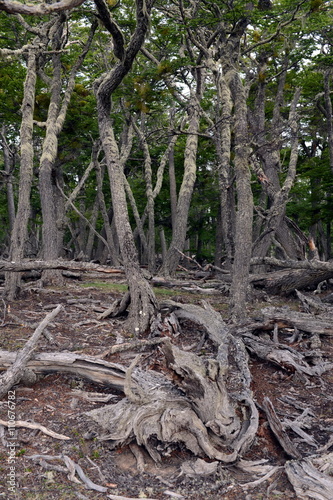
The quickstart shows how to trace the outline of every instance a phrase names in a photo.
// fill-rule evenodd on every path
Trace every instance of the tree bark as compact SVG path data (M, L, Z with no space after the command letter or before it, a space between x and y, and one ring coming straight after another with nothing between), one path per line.
M235 139L235 157L234 162L235 166L237 197L236 227L235 244L235 253L232 271L232 281L230 293L231 298L230 307L233 320L236 321L242 320L246 315L246 304L249 280L250 263L252 248L253 197L251 186L251 175L249 165L250 150L248 143L247 102L246 104L247 92L244 87L239 73L234 72L230 82L235 108L235 123L234 127Z
M266 176L262 181L263 185L267 187L267 183L272 184L268 188L268 193L271 198L271 206L262 233L254 244L254 249L253 253L254 257L265 257L272 243L275 233L286 252L287 256L295 258L298 257L293 250L292 245L289 241L291 237L289 234L289 229L286 224L285 215L286 203L296 175L296 169L298 154L298 123L296 109L300 94L300 89L297 89L290 107L289 119L289 123L291 131L291 149L288 172L282 187L278 189L279 181L277 177L278 167L280 160L280 154L278 150L266 153L265 158L266 163L271 165L270 169L266 166ZM275 168L271 168L274 164Z
M62 217L58 217L57 203L59 195L56 180L59 175L56 171L55 165L58 151L58 138L64 124L72 93L74 89L76 75L89 49L97 24L93 22L90 34L82 52L72 68L64 96L62 98L62 69L61 50L64 42L63 33L65 23L68 17L64 14L60 14L52 32L52 47L54 52L52 56L52 66L53 72L50 91L51 96L46 123L46 131L40 160L39 179L39 187L43 221L42 228L42 242L43 246L42 253L45 260L57 259L61 255L62 243L62 233L58 224L58 219L62 220ZM62 283L62 276L56 271L45 271L42 278L44 282Z
M189 121L184 157L184 171L182 183L179 191L176 211L175 216L175 222L172 229L172 238L165 261L163 263L162 273L166 276L174 275L180 260L180 256L179 251L183 252L187 233L188 215L193 191L196 178L196 162L198 143L198 135L200 124L199 120L200 116L199 104L202 96L204 81L204 74L202 69L196 69L197 88L196 93L192 93L188 107Z
M10 235L13 229L15 218L15 205L13 185L13 178L12 171L14 167L15 158L13 153L10 149L8 142L7 142L5 125L2 125L0 135L3 148L3 156L4 166L6 177L5 181L6 187L7 199L8 219Z
M139 265L138 257L129 220L124 184L124 176L118 148L114 134L110 115L111 101L112 94L132 67L133 60L143 44L148 29L151 4L138 0L136 4L137 25L126 51L123 45L123 36L111 18L108 8L103 0L96 0L96 5L105 25L113 37L115 55L121 59L108 74L95 83L95 87L100 135L108 169L114 215L118 238L131 298L130 310L127 325L129 329L136 335L148 329L156 308L157 304L153 291L144 277Z
M16 216L11 236L10 261L20 261L24 256L25 245L28 234L28 223L30 212L30 197L33 174L33 159L34 155L33 148L33 118L35 102L36 81L37 77L36 68L37 55L35 50L30 50L28 54L26 78L24 85L24 94L22 106L22 117L20 133L20 157L21 155L18 203ZM14 299L18 296L20 289L20 275L16 273L8 273L6 277L5 290L4 292L10 301Z

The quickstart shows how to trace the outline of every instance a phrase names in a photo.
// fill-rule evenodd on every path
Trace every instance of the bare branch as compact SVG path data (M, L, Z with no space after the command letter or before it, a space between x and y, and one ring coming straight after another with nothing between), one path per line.
M45 3L39 4L23 4L16 1L0 0L0 10L4 11L10 14L18 14L39 15L43 15L72 9L79 6L83 4L85 0L62 0L56 3L50 4Z

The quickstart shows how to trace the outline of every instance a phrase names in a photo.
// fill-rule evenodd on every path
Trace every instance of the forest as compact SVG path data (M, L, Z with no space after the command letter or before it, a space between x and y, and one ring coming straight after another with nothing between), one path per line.
M67 0L40 2L0 0L0 289L3 309L0 330L0 439L1 474L7 479L0 491L7 498L116 498L260 499L267 498L332 499L333 484L332 416L333 412L333 289L333 112L332 108L333 44L332 0ZM15 426L16 454L10 453L11 427ZM38 476L35 484L27 470Z

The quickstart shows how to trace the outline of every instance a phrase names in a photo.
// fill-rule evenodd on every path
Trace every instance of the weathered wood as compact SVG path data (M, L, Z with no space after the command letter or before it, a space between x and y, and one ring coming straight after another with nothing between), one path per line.
M43 374L51 372L70 373L84 378L94 382L109 386L117 390L123 391L126 369L120 365L102 360L96 358L92 356L85 356L67 352L59 353L49 353L45 352L34 355L34 358L27 361L26 368L32 371L36 374ZM0 370L5 370L13 364L18 353L0 350Z
M266 264L270 266L274 266L282 268L297 269L318 270L322 270L329 271L333 272L333 261L321 261L313 259L314 260L303 260L299 261L293 260L282 260L274 258L268 257L262 258L251 258L251 265L257 265Z
M291 310L289 307L273 307L269 306L261 310L264 321L277 322L282 326L289 327L293 326L301 330L312 334L325 335L330 337L333 336L333 316L332 312L327 318L325 315L320 316L313 316L307 313L303 313Z
M225 346L226 340L227 342L228 331L227 327L223 321L221 315L216 311L207 303L203 301L202 303L204 307L202 308L196 305L179 303L171 300L165 300L159 307L165 311L168 310L174 313L178 319L186 319L190 320L206 329L207 333L211 340L219 346Z
M33 334L26 344L24 348L16 354L15 360L8 370L0 378L0 400L11 388L11 387L20 381L26 370L27 363L31 357L42 334L46 327L52 320L63 308L60 303L53 311L46 315L46 316L38 326Z
M275 294L283 294L287 295L294 292L297 289L304 289L308 287L316 287L321 282L333 278L333 263L324 262L320 264L331 264L325 268L314 268L309 266L304 268L272 272L259 276L252 276L250 280L253 286L265 289L268 293ZM309 261L301 261L305 263Z
M26 428L40 431L43 433L56 439L63 440L70 440L71 438L62 434L57 433L47 428L41 424L34 422L28 422L20 420L15 420L15 427L22 428ZM0 419L0 425L6 426L10 426L10 421L5 421Z
M120 268L113 268L89 262L83 262L60 260L53 261L27 260L23 260L20 262L12 262L0 260L0 270L4 271L19 272L36 269L37 270L54 269L90 271L95 271L110 274L124 274L124 270Z
M290 372L297 372L305 375L314 376L321 376L324 372L333 368L333 363L323 362L311 365L305 360L310 357L308 352L306 356L289 346L282 344L277 344L269 340L259 338L249 333L245 332L242 336L243 341L247 348L261 359L275 364L281 368Z
M295 458L300 458L301 456L299 452L294 445L286 433L284 428L277 416L274 408L272 403L268 397L265 397L263 401L263 407L265 411L270 427L274 434L277 439L284 450L290 457Z
M318 470L313 464L317 459L305 459L300 461L290 461L285 464L285 470L290 481L296 493L298 499L303 500L313 499L320 500L332 500L333 484L333 478L330 476ZM330 460L331 468L333 463L332 454L330 454ZM324 457L320 457L320 461L324 461Z
M175 384L164 377L151 371L145 373L140 371L140 379L136 376L136 384L131 384L131 391L125 390L126 397L119 402L87 413L105 432L98 439L109 440L109 446L114 447L135 441L139 446L143 445L155 461L161 460L156 445L156 438L159 442L161 451L171 443L181 443L196 455L209 457L227 463L235 461L239 453L243 453L251 443L249 436L254 434L250 422L256 421L255 412L248 402L243 403L243 412L239 410L240 402L232 401L227 393L224 380L226 367L223 367L217 360L202 360L194 354L187 353L166 342L163 348L169 368L173 374ZM238 415L247 414L243 423ZM250 407L250 416L245 410Z

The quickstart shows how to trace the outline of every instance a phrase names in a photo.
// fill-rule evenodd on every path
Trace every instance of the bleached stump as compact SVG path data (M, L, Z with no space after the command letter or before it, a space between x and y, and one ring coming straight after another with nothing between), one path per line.
M161 347L166 360L167 376L152 371L144 372L131 366L127 372L124 390L126 397L117 403L86 413L98 426L95 433L101 440L108 440L111 448L134 442L145 447L149 454L156 461L160 461L162 452L172 445L183 445L195 455L230 463L246 452L251 445L258 429L258 415L249 386L250 382L246 353L241 341L236 341L229 335L220 315L205 304L205 309L197 306L184 305L168 301L168 306L178 318L187 318L205 327L208 335L214 343L219 345L218 359L204 358L182 350L167 341ZM233 365L229 367L229 358L233 360ZM234 381L230 391L230 380Z

